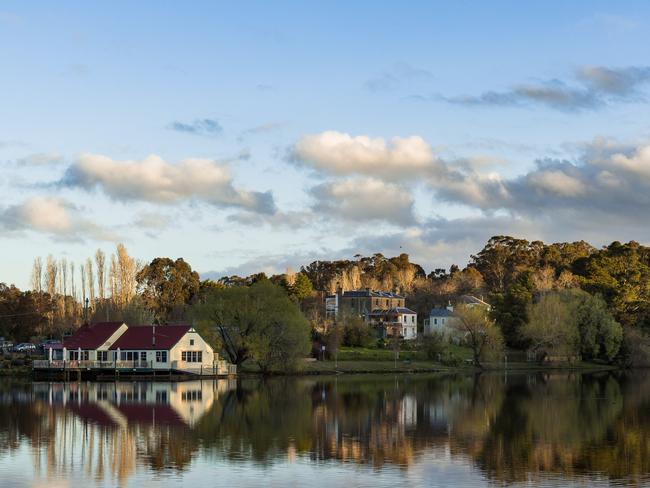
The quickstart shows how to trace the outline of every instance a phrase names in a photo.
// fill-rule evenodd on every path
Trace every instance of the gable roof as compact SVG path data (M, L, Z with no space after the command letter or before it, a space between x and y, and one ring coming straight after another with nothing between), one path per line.
M405 296L390 292L367 290L350 290L343 292L343 297L347 298L366 297L392 298L397 298L401 299L405 298Z
M86 324L82 325L73 335L65 339L63 345L68 349L96 349L109 339L124 323L116 321L117 322L101 322L90 325Z
M446 308L433 308L430 313L431 318L432 317L447 317L451 316L453 312Z
M367 315L371 316L394 315L405 314L411 314L416 315L416 312L405 307L397 307L389 309L375 309Z
M192 329L190 325L167 325L159 326L142 325L138 326L130 326L115 342L109 349L114 350L119 348L122 350L169 350L188 332Z

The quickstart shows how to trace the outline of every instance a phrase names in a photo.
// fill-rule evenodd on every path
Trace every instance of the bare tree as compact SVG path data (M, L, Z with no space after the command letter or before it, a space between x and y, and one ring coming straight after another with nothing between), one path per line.
M137 282L136 281L136 276L138 268L136 261L129 255L124 245L121 243L117 245L116 253L117 265L117 274L119 290L119 300L121 305L123 306L129 303L135 294Z
M41 257L38 257L34 259L32 274L31 278L32 284L32 290L36 292L42 292L43 269L43 265Z
M85 306L86 299L87 295L86 292L87 288L86 283L86 268L84 263L83 262L80 266L81 291L82 305Z
M119 299L117 291L118 287L117 282L118 282L117 275L117 262L114 253L111 257L109 273L109 282L110 288L111 300L113 304L117 304Z
M97 274L97 279L99 298L102 302L105 297L105 279L106 281L105 272L105 254L99 248L95 255L95 259Z
M46 268L46 285L47 291L53 298L56 292L57 278L57 274L58 270L56 261L51 254L47 257Z
M75 302L78 300L75 283L75 264L71 260L70 264L71 290L71 294L73 298L73 302Z
M95 294L94 277L92 261L89 257L86 263L86 277L88 293L88 297L90 302L90 306L94 308L95 298Z

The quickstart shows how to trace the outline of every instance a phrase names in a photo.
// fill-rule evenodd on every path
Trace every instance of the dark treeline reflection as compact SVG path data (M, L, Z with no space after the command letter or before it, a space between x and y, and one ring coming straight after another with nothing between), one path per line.
M344 462L364 464L378 468L388 464L406 469L419 461L449 455L479 468L490 479L499 482L516 482L539 476L569 478L600 476L633 484L645 481L650 470L650 373L535 374L456 376L357 376L341 378L287 378L171 383L0 383L0 458L27 444L32 452L33 471L43 476L59 475L81 467L88 479L125 481L141 466L153 471L170 469L183 473L197 457L212 462L255 462L260 468L278 462Z

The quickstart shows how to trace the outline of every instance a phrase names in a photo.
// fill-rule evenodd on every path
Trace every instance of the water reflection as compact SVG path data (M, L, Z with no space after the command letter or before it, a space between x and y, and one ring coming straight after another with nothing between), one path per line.
M91 482L101 486L136 486L170 472L179 482L222 467L242 467L248 485L263 480L267 472L280 482L294 480L297 470L273 471L273 467L294 465L321 471L323 483L346 484L346 473L359 474L358 468L366 468L377 486L407 480L414 485L445 485L448 465L453 464L473 485L543 483L554 486L594 483L640 485L647 482L650 469L650 374L591 374L439 376L357 376L342 378L295 378L226 380L171 383L0 383L0 480L10 479L29 487L25 474L33 471L33 479ZM328 468L338 466L335 474Z

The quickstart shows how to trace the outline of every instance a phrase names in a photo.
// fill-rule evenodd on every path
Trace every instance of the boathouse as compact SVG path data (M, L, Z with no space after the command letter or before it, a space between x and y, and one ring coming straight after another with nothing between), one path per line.
M236 371L235 367L220 359L210 346L191 325L145 325L129 326L122 322L102 322L90 325L86 323L64 341L62 359L58 360L50 356L46 361L33 361L33 370L45 370L80 371L86 373L115 374L154 374L164 372L177 375L233 375Z

